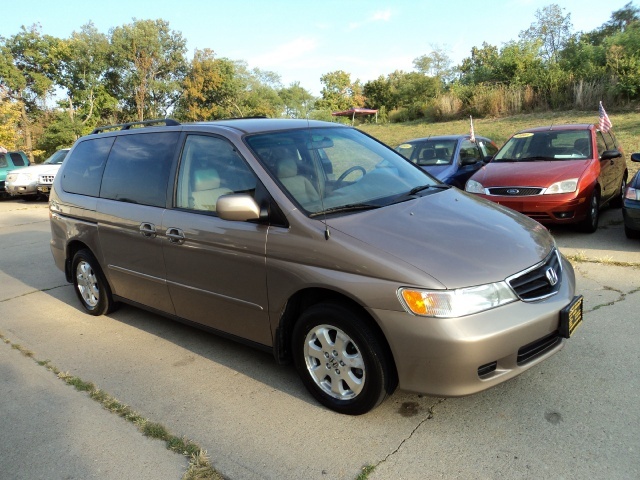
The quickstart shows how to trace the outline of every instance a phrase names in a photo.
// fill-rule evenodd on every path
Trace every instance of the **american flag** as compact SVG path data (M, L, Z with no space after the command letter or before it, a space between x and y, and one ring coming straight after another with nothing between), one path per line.
M603 106L601 101L600 100L599 107L599 129L603 132L607 132L612 128L612 124Z
M472 117L470 114L470 140L471 142L475 142L476 141L475 136Z

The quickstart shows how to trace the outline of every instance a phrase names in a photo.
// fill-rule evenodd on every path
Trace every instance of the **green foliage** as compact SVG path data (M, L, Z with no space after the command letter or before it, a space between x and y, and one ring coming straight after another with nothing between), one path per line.
M277 92L283 105L284 110L283 115L288 118L306 118L314 107L315 100L312 94L302 87L301 87L299 82L294 82L288 87L282 88Z
M60 148L69 147L74 143L76 139L82 136L84 125L78 118L71 118L67 112L58 112L55 117L47 126L45 130L38 140L37 148L43 152L43 158L48 157Z
M161 20L137 20L132 23L111 30L111 55L112 63L111 76L118 81L114 88L113 95L119 98L124 111L128 113L128 117L141 121L147 118L164 117L175 104L181 95L181 83L186 72L187 63L184 55L186 51L186 41L179 32L171 30L167 21ZM124 96L119 89L132 93L132 96Z
M571 30L572 26L570 18L570 14L564 15L563 9L558 4L551 4L535 11L536 20L527 30L520 32L520 38L529 43L538 43L540 46L540 53L543 59L547 62L557 62L559 54L571 37Z
M321 76L321 83L324 85L321 92L321 98L317 100L316 107L321 110L334 111L346 110L352 107L363 107L365 103L363 92L363 88L359 81L352 82L349 73L340 70L338 71L330 72Z

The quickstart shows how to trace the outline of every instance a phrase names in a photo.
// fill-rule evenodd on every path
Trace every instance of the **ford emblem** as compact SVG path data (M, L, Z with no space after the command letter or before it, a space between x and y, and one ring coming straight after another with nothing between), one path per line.
M515 195L519 193L520 193L519 189L518 189L513 188L509 189L505 192L511 195Z

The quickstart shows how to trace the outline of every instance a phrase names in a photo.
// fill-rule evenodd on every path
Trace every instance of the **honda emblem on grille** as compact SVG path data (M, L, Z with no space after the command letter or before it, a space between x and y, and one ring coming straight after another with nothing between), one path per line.
M509 189L505 192L511 195L515 195L519 193L520 193L519 189L518 189L513 188Z
M545 274L547 279L549 283L552 287L555 286L558 282L558 277L556 271L552 268L551 267L547 269Z

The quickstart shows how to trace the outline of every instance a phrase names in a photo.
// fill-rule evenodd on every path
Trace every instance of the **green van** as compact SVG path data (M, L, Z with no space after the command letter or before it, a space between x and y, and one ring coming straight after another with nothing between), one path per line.
M0 153L0 198L8 195L5 190L5 181L7 173L13 170L29 166L30 162L24 152L20 151L9 151L5 153Z

